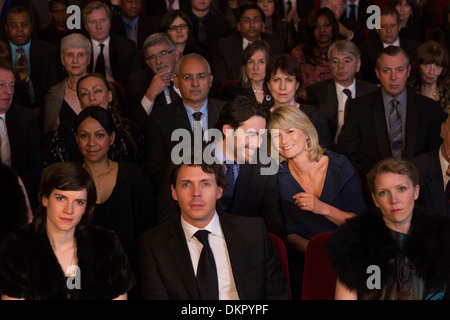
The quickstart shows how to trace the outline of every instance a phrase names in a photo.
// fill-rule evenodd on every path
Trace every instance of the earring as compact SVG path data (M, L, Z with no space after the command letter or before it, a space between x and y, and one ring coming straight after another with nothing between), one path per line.
M311 146L310 143L310 139L308 138L306 139L308 148L312 147Z

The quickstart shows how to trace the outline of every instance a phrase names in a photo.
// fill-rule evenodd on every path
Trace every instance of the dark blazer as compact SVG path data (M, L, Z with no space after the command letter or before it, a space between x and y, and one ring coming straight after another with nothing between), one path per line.
M360 71L362 79L371 82L379 84L379 82L375 72L376 62L376 57L379 51L383 49L383 45L377 34L375 38L367 42L360 43L361 59L361 69ZM400 38L400 47L406 51L409 56L411 62L414 61L416 49L420 44L419 42L405 38Z
M143 68L142 63L135 44L133 41L123 36L111 33L110 36L109 55L111 68L114 80L122 85L126 90L127 86L128 80L130 74ZM88 72L93 72L94 59L92 53L90 65L88 67Z
M153 33L157 32L159 27L159 18L157 17L146 15L140 15L138 23L137 45L137 49L140 50L143 48L143 44L146 38ZM121 16L117 15L112 18L111 25L111 32L122 36L126 37L126 32L125 25Z
M337 152L341 153L348 157L352 164L358 172L365 186L365 178L367 173L376 163L384 158L392 157L381 90L381 89L352 100L348 105L348 115L339 137ZM417 94L407 88L407 111L403 159L409 159L422 153L437 149L441 144L440 127L443 120L442 111L438 103L424 96Z
M415 164L419 172L420 178L420 191L418 203L428 208L432 211L443 215L447 215L446 208L446 203L444 195L444 185L442 172L439 157L440 148L437 150L422 154L411 159L411 162Z
M167 8L166 1L164 0L145 0L145 13L152 16L161 17L167 12ZM188 14L191 12L191 4L190 0L179 0L180 8L180 10Z
M229 256L237 291L241 300L287 299L288 295L287 283L270 239L262 219L243 217L229 214L219 216ZM152 299L199 300L199 295L195 277L185 236L180 221L180 215L143 234L140 239L140 272L142 276L142 299Z
M31 104L31 99L26 91L25 87L21 87L21 83L16 83L18 89L14 96L14 103L27 107L33 108L36 107L42 110L44 106L44 97L50 87L62 80L62 66L60 61L60 57L57 46L37 38L36 38L31 40L30 51L30 55L29 59L31 74L31 79L35 96L35 103Z
M228 80L240 80L240 72L242 64L241 59L241 55L243 51L243 39L241 35L235 35L218 40L213 50L212 57L212 66L214 77L214 81L217 91L222 84ZM274 55L277 54L286 53L286 45L281 37L271 35L263 33L260 38L268 42Z
M307 93L307 103L318 106L321 112L327 120L332 140L335 137L338 123L338 100L336 92L336 84L334 79L328 79L316 83L307 87L306 89ZM374 84L360 79L356 79L356 97L358 97L376 90L377 86Z
M193 137L192 129L185 109L183 103L182 98L164 107L151 112L149 118L147 136L146 158L147 162L145 166L153 181L159 188L159 184L162 178L162 175L171 161L171 151L180 141L171 141L172 132L177 129L187 129ZM219 117L220 111L224 104L224 102L212 98L208 98L208 128L214 128Z
M32 206L34 207L37 203L37 197L43 162L42 157L42 153L40 143L40 133L38 123L34 112L27 108L12 104L6 115L6 122L11 152L12 167L22 179L25 186Z
M234 192L227 213L251 217L262 217L267 227L268 231L284 238L284 224L282 216L278 181L276 175L261 175L261 168L267 167L259 162L252 164L241 164L238 176L236 180ZM168 178L163 180L159 193L158 200L157 219L158 225L180 214L179 209L172 199L171 191Z

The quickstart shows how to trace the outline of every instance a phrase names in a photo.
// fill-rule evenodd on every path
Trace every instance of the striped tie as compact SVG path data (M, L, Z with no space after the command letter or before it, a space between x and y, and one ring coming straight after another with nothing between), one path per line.
M389 118L390 131L391 149L393 158L401 158L402 156L403 143L402 136L402 123L400 113L398 109L399 102L395 99L392 100L392 105Z

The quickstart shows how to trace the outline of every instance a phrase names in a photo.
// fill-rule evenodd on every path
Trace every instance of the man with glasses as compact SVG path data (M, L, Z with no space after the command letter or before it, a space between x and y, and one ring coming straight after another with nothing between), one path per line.
M192 143L194 140L194 129L195 125L200 125L203 132L214 127L219 117L220 111L225 102L208 97L210 89L212 85L213 77L208 61L200 55L195 53L191 53L180 58L176 64L175 71L174 83L181 93L181 98L166 106L152 112L149 118L147 136L147 147L146 154L147 158L146 169L156 186L159 187L162 180L165 176L168 166L173 160L171 156L172 150L180 141L172 141L172 133L177 129L184 129L189 134Z
M147 130L148 118L151 112L162 107L164 107L180 97L180 92L173 84L174 71L175 65L178 60L180 55L175 45L170 39L166 33L154 33L145 40L143 47L147 68L138 71L132 74L129 79L128 95L127 99L133 111L131 116L140 126L145 134Z
M128 79L130 74L142 68L142 64L135 44L132 40L120 35L110 33L112 13L108 5L98 1L94 1L85 6L82 13L84 23L93 47L93 55L89 68L89 72L96 72L104 75L108 81L119 83L126 90Z
M124 36L134 41L138 50L142 50L145 39L150 35L158 31L159 22L159 18L143 14L143 6L144 0L119 0L120 15L115 15L112 20L111 32L117 34Z
M257 5L249 4L241 7L237 23L237 29L240 33L230 37L224 38L217 41L212 54L213 67L213 71L215 78L215 85L214 94L218 94L218 90L222 84L229 80L239 80L241 67L241 54L248 44L256 40L261 39L267 41L271 48L272 54L277 54L286 53L285 43L281 37L274 35L267 34L262 32L264 25L265 16L262 10Z

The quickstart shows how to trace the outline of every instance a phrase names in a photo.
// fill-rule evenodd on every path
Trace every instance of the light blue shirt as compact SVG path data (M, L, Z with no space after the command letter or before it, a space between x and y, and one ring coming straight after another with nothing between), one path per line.
M11 52L13 65L15 68L18 56L18 53L16 49L21 47L24 48L24 52L27 60L28 72L28 73L30 80L29 85L30 83L31 96L31 100L34 101L34 90L32 80L31 68L29 67L31 66L30 61L30 53L31 39L29 42L22 46L17 46L10 42L9 43L11 48Z
M138 31L139 16L132 21L130 21L122 17L124 24L127 38L133 40L137 45ZM135 27L134 29L133 29L128 26L130 23L134 23Z
M200 110L197 110L202 113L201 119L200 120L202 128L204 132L208 129L208 111L207 107L208 101L207 99L205 103ZM198 111L196 111L183 102L183 104L187 113L188 117L191 127L192 131L194 131L194 121L193 114Z

